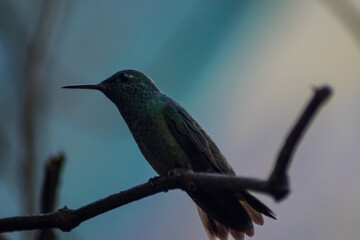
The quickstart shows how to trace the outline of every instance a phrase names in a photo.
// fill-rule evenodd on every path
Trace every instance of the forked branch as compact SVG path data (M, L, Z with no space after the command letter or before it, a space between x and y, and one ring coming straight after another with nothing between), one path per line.
M162 192L174 189L179 189L187 191L195 191L198 189L224 189L235 192L245 189L261 192L271 195L276 200L281 200L289 194L290 189L287 170L289 169L292 158L302 136L317 112L324 102L328 99L332 92L331 87L325 86L320 88L315 88L314 95L299 118L287 137L280 151L273 169L268 179L264 180L207 173L197 173L181 169L174 169L166 176L152 178L146 183L110 196L87 205L75 210L68 209L66 206L55 212L29 216L15 217L0 219L0 232L4 232L28 230L51 228L57 228L63 231L70 231L83 222L98 215L140 199Z

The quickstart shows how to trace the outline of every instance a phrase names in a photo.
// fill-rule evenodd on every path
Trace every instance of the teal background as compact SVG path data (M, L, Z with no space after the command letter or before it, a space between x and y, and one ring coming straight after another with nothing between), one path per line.
M135 69L143 72L154 80L159 89L175 99L189 111L212 137L239 175L264 178L268 175L282 140L311 94L312 87L327 83L334 88L334 95L313 123L296 153L290 172L292 188L291 195L279 205L264 195L258 195L279 217L278 222L267 218L264 226L255 228L255 239L357 239L359 235L360 169L360 110L360 61L359 14L360 4L356 1L284 1L197 1L193 0L171 1L160 0L90 1L64 1L53 3L51 27L47 33L47 49L43 62L37 69L39 78L37 84L35 156L36 160L36 189L40 189L44 162L49 155L62 150L67 156L59 190L58 207L77 208L96 200L145 182L155 174L141 154L123 120L114 105L99 92L61 89L63 85L97 83L118 71L124 69ZM41 12L43 1L0 0L0 218L24 214L19 177L23 151L21 135L22 106L26 90L24 67L28 47ZM180 191L170 191L135 202L87 221L69 233L58 233L60 239L175 239L207 239L194 204L186 194ZM8 233L8 239L21 239L20 233ZM347 4L351 4L351 14L347 14Z

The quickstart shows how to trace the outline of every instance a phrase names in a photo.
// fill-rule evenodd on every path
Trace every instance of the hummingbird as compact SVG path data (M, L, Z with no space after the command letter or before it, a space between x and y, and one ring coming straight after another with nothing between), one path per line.
M140 150L147 161L160 176L164 176L172 169L180 168L197 172L214 173L235 176L234 171L212 139L201 127L198 123L183 107L170 97L161 92L150 78L137 70L121 70L98 84L90 85L75 85L62 87L74 89L91 89L100 91L115 104L126 123ZM217 238L221 240L227 240L230 233L235 240L245 239L245 234L250 237L254 235L254 228L253 224L264 225L263 215L276 219L275 214L266 206L246 190L235 193L227 190L219 190L199 189L186 192L197 205L198 212L209 239L213 240Z

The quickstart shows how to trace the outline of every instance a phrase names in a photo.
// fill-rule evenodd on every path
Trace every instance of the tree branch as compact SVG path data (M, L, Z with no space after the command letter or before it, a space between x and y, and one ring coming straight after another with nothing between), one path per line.
M287 173L289 167L294 153L299 142L307 127L320 107L331 94L331 89L326 86L314 90L315 94L305 109L293 128L282 147L273 170L268 179L264 180L254 179L241 177L207 173L197 173L181 169L175 169L169 172L167 176L156 177L151 179L146 183L110 196L75 210L68 209L66 206L56 212L29 216L0 219L0 232L27 230L50 228L57 228L63 231L70 231L83 222L98 215L140 199L165 191L175 189L179 189L187 191L195 191L198 189L224 189L235 192L245 189L257 191L269 194L277 200L281 200L289 194L289 183Z

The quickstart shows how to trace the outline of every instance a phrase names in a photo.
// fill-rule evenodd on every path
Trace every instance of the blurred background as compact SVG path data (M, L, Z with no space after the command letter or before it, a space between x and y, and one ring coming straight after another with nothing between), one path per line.
M112 1L0 0L0 218L39 212L39 199L44 163L50 154L63 151L67 158L61 177L57 207L77 208L96 200L145 182L156 174L142 156L123 120L114 105L99 92L61 89L63 85L97 83L119 70L136 69L150 76L161 90L174 98L188 110L212 137L239 175L263 178L268 175L283 138L311 95L313 87L328 84L334 88L334 95L316 118L300 145L290 170L292 189L291 195L284 201L278 204L265 195L258 195L280 218L276 221L267 218L264 226L255 228L255 239L357 239L359 235L360 169L360 4L359 0L277 1L204 1L184 0L180 1L154 0ZM186 194L180 191L170 191L135 202L87 221L68 233L57 232L59 239L150 239L207 239L194 204ZM22 233L7 233L8 239L23 239Z

